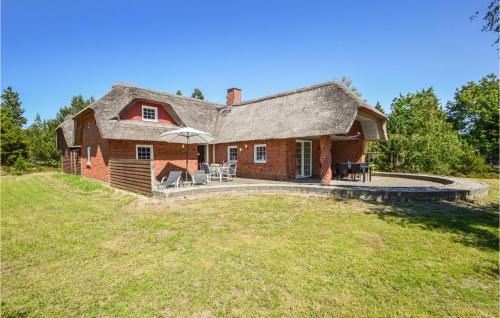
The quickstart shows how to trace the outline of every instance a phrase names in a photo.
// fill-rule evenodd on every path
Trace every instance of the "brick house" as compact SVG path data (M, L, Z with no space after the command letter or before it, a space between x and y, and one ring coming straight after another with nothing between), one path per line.
M216 138L211 145L189 145L188 172L193 173L201 162L218 163L235 160L238 164L237 176L263 179L282 180L310 177L321 177L324 182L332 178L331 165L336 162L364 162L365 141L385 141L387 137L385 126L387 118L351 92L348 88L337 82L325 83L252 100L241 100L241 89L232 88L227 91L227 101L226 105L125 85L114 85L106 95L64 122L57 130L58 144L63 156L68 149L62 141L71 139L70 146L81 145L81 175L104 181L109 181L109 159L149 159L154 161L154 175L157 179L168 174L169 170L185 170L186 145L166 143L159 139L160 133L186 126L208 132Z

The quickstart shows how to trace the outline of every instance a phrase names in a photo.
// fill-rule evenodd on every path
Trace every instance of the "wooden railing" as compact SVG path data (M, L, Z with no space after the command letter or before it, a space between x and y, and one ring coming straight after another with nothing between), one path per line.
M113 186L127 190L147 195L152 195L153 173L153 161L149 160L123 159L110 159L109 163L110 175L110 182Z
M68 152L68 154L63 156L62 157L62 171L65 173L72 174L81 175L81 161L80 150L75 150Z

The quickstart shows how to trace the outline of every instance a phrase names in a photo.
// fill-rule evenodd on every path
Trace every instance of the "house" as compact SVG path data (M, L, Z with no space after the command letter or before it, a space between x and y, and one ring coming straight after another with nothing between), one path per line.
M57 149L61 150L61 160L64 173L69 173L81 175L81 147L74 144L74 121L71 115L67 115L65 119L56 129L56 143Z
M242 100L242 91L237 88L227 89L227 101L225 105L151 90L129 85L114 85L106 95L93 103L70 119L65 120L57 130L59 148L63 154L76 145L81 146L81 175L104 181L109 181L109 159L134 159L154 161L154 175L157 179L168 174L169 170L184 170L187 145L166 143L159 139L160 133L186 126L211 133L216 138L212 145L189 145L188 172L193 173L201 162L218 163L233 161L238 162L238 176L263 179L284 180L314 176L322 178L324 183L332 179L331 165L336 162L364 162L365 142L370 141L385 141L387 137L385 125L387 118L354 94L342 84L337 82L327 82L252 100Z

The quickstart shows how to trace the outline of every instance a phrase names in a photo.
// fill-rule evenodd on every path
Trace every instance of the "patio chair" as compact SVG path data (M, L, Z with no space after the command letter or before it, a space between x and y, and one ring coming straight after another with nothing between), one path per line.
M236 177L237 163L229 163L226 165L225 163L223 166L220 173L222 178L226 178L228 181L231 176L235 181Z
M333 166L333 175L335 179L338 179L339 173L339 165L340 165L339 163L335 163Z
M363 169L363 173L368 175L368 180L371 181L372 179L372 169L368 163L364 162L363 163L359 163L361 164L361 168Z
M168 177L163 177L158 185L158 191L162 188L166 188L170 186L175 186L175 188L177 188L182 185L183 187L182 172L183 171L170 171Z
M204 171L207 177L207 181L209 181L210 182L212 177L219 177L218 173L218 169L215 169L209 166L209 164L205 162L202 163L202 168Z
M338 180L341 180L343 175L346 179L349 173L349 165L346 163L337 163L336 166L337 176Z
M365 182L365 178L364 169L363 169L361 164L359 163L351 163L351 180L357 180L357 177L362 174L363 176L363 182Z
M208 182L207 175L204 170L197 170L193 176L192 177L191 184L194 185L200 185L207 184Z

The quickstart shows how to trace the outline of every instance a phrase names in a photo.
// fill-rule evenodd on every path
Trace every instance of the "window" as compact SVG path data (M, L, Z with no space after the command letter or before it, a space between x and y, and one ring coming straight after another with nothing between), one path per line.
M266 152L266 145L264 144L256 144L258 145L254 145L254 163L266 163L266 157L267 159Z
M89 144L87 147L86 159L86 163L87 167L90 167L91 165L91 147Z
M153 158L153 146L149 145L136 145L136 159L141 160L152 160Z
M155 107L147 106L143 105L142 108L142 119L145 121L151 121L156 122L158 121L157 112L157 108Z
M231 162L236 162L237 160L237 146L228 146L228 161Z

